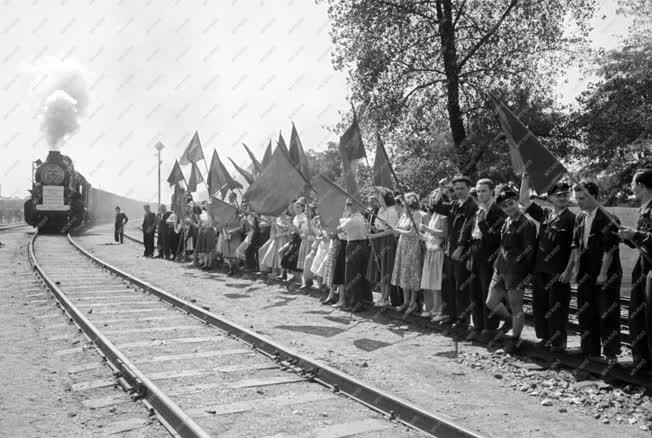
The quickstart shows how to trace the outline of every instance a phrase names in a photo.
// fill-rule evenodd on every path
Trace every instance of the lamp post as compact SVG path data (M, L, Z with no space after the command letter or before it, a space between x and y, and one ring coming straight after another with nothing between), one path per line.
M161 201L161 151L165 146L160 142L158 142L155 146L158 152L157 161L158 159L158 204L160 207Z

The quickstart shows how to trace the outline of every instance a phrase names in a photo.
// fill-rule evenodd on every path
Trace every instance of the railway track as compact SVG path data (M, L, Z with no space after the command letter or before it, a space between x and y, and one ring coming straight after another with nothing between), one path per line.
M401 437L433 436L438 437L479 437L475 433L441 415L429 412L360 381L166 292L101 261L77 245L70 236L40 236L36 233L29 244L29 257L36 271L70 319L91 339L113 372L113 379L76 382L76 388L88 390L118 384L136 400L140 400L173 435L185 437L230 436L301 437ZM96 400L96 406L105 406L125 400L110 397ZM79 367L102 366L91 363Z
M10 229L27 226L27 224L25 223L19 223L15 224L0 224L0 231L8 230Z
M571 369L578 372L582 371L603 378L609 378L643 387L652 390L652 381L644 376L632 375L632 369L620 363L614 364L587 358L581 355L564 353L552 353L540 347L534 342L524 340L521 349L522 353L530 358L551 363ZM628 297L621 297L621 338L624 349L630 347L626 313L629 301ZM447 334L445 328L443 329L438 325L425 321L421 317L410 315L408 320L417 324L427 326L440 333ZM531 294L526 293L525 297L526 308L530 310L526 312L526 321L533 325L533 316L531 312ZM570 311L573 318L575 318L576 306L576 292L573 288ZM568 327L570 331L578 333L579 325L576 320L570 319ZM125 233L125 237L134 242L142 245L142 241L129 233ZM396 317L401 318L400 314L396 312ZM391 308L388 312L394 312Z

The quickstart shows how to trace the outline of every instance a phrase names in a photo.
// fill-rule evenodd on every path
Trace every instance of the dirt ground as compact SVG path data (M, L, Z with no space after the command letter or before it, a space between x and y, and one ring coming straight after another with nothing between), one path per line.
M140 403L124 403L116 407L93 409L85 408L83 402L91 398L109 396L127 397L123 391L112 387L85 391L75 391L72 386L77 380L112 379L111 370L105 365L93 370L74 372L73 367L81 363L100 362L100 357L55 305L55 301L36 279L27 259L28 228L18 228L0 232L0 297L0 424L0 437L95 437L100 436L151 437L168 436L158 421L151 422L145 409ZM70 351L80 346L82 351Z
M648 396L639 393L636 388L615 388L596 381L576 383L571 373L548 370L465 343L460 343L458 356L451 340L382 313L372 313L356 316L321 305L315 297L277 283L263 279L230 278L219 272L202 272L177 263L142 257L142 246L126 240L124 245L113 245L110 227L99 227L76 240L102 259L170 292L208 308L212 311L383 389L396 394L427 409L441 413L487 436L574 437L650 436L647 427L652 405Z

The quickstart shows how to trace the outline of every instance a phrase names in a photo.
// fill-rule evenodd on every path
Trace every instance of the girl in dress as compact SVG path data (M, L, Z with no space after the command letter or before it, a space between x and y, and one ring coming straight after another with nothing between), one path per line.
M377 214L377 218L368 237L371 244L371 251L368 266L368 278L370 282L379 284L381 294L380 298L376 304L383 307L390 305L400 306L401 300L397 299L400 292L397 287L391 285L391 280L395 258L396 248L398 240L393 231L397 224L399 219L399 211L395 205L393 193L387 189L382 189L380 199L380 207ZM392 299L390 304L390 295Z
M279 252L280 250L288 241L289 234L287 230L291 222L289 211L287 209L282 215L276 218L270 229L270 237L267 243L262 247L266 249L261 261L261 265L270 270L275 275L279 273L281 269L281 258Z
M447 234L447 217L434 212L427 225L422 224L420 228L421 233L420 237L425 243L426 250L424 260L421 281L421 289L423 289L425 310L420 316L429 318L439 316L442 303L442 291L443 265L445 245L445 238ZM432 193L430 200L432 205L439 189Z
M222 256L228 268L227 275L233 275L238 267L238 261L235 252L237 248L240 244L242 239L241 234L241 226L242 226L240 214L235 212L231 219L223 227L218 243L218 251ZM237 197L235 193L231 192L229 195L229 203L238 209L237 201Z
M421 278L423 262L423 252L417 229L422 222L422 214L419 209L420 205L419 198L415 193L409 193L405 195L406 202L405 209L398 222L395 232L399 237L392 277L392 284L401 287L403 291L403 303L397 310L404 313L404 317L417 310L417 300L418 292L421 286Z
M317 234L320 233L320 221L318 216L316 216L317 204L312 203L307 206L307 225L299 252L299 259L298 266L302 268L302 286L298 289L306 289L312 286L314 273L310 270L319 245L317 238Z
M290 240L281 250L282 254L281 265L283 269L281 277L286 277L290 272L294 272L293 278L287 278L287 280L292 280L298 275L299 267L298 268L299 255L302 239L301 235L303 230L307 227L306 222L308 222L305 210L305 199L302 197L297 200L294 204L294 215L292 222Z
M346 249L347 245L346 234L345 232L338 232L334 245L332 256L332 278L331 282L333 287L331 290L336 290L339 294L338 302L331 307L340 308L347 306L347 299L346 292L344 287L346 278ZM340 226L352 213L352 208L345 208L339 222Z
M345 203L345 211L348 212L348 217L341 222L337 230L346 234L347 243L346 245L345 268L345 293L347 305L351 307L354 312L367 310L373 305L373 299L372 290L366 278L369 254L368 231L368 225L361 213L357 211L353 210L352 201L348 198Z

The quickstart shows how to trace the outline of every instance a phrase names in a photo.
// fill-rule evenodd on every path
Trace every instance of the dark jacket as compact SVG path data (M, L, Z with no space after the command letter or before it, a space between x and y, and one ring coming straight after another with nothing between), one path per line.
M150 213L145 213L144 216L143 220L142 227L143 232L148 234L153 233L155 232L156 222L156 214L152 212L148 212Z
M516 221L507 218L504 223L501 232L501 246L494 266L497 271L502 274L511 273L528 273L532 271L533 264L536 251L536 225L522 213Z
M115 227L118 228L122 227L128 222L128 218L125 213L121 212L115 215Z
M633 241L651 258L646 258L642 255L639 255L637 262L641 273L647 274L652 268L652 261L649 259L652 258L652 201L650 201L640 209L640 215L637 224L637 231L633 239Z
M447 238L448 244L448 254L452 254L458 246L468 250L471 244L471 235L474 223L475 213L479 209L473 198L469 197L461 206L457 200L451 203L440 200L433 207L434 212L447 216L448 226L448 234Z
M490 207L486 214L484 219L478 222L478 226L482 234L481 238L481 242L476 255L479 259L487 263L492 266L498 254L501 241L501 232L506 216L500 207L499 208L494 201ZM472 219L472 230L475 223L476 217L480 212L479 207Z
M156 220L157 218L157 231L160 237L163 233L167 235L169 231L169 227L167 226L166 221L172 213L171 211L166 211L166 212L158 214Z
M576 216L567 207L557 216L552 208L544 208L532 201L529 207L525 210L533 219L540 223L538 235L538 242L535 261L534 272L541 272L557 274L561 274L565 269L567 265L571 254Z
M573 241L573 247L577 248L579 254L578 283L584 274L593 277L597 277L601 269L603 254L607 252L613 254L613 259L608 271L609 278L614 274L622 275L622 271L619 254L619 247L620 239L617 233L618 229L599 208L592 223L588 241L588 245L584 246L583 238L584 234L584 224L587 213L584 211L577 215L575 225ZM615 220L619 223L618 219Z

